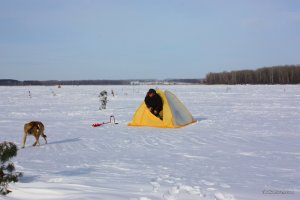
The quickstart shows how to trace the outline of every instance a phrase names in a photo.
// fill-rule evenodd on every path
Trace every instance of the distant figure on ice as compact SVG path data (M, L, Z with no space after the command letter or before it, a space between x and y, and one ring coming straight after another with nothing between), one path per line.
M30 99L32 97L31 94L30 89L28 92L29 94Z
M228 92L232 89L230 87L226 87L226 92Z
M111 93L113 97L115 96L114 93L113 89L112 91L111 89Z
M56 96L56 94L52 89L51 91L52 95L55 96Z
M162 111L163 108L163 105L162 98L158 95L154 89L149 89L149 91L148 91L144 101L145 101L145 103L150 112L161 119L163 118L158 114Z
M107 92L108 91L104 90L100 92L99 96L98 96L100 101L100 105L99 110L106 109L107 99Z

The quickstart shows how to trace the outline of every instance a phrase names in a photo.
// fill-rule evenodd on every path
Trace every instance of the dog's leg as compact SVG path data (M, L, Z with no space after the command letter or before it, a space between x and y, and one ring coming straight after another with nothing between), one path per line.
M34 144L32 145L34 146L38 145L36 144L40 145L39 142L39 134L34 134L34 136L36 140Z
M39 140L40 134L39 130L36 126L34 130L35 143L32 145L35 146L38 144L39 144Z
M27 133L24 129L24 134L23 143L23 147L21 148L25 148L26 141L27 137Z
M28 133L30 126L30 124L25 124L24 127L24 134L23 143L23 147L21 148L25 148L26 141Z
M47 144L47 135L45 135L45 128L43 123L41 122L39 126L40 128L41 135L44 139L45 140L45 144Z

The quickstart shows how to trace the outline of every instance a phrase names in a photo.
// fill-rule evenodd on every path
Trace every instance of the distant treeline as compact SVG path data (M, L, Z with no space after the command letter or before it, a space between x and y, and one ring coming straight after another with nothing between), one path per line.
M128 80L69 80L65 81L53 80L40 81L36 80L31 80L21 81L9 79L0 79L0 85L5 86L16 86L39 85L51 86L52 85L123 85L130 84L130 81Z
M163 80L171 83L180 83L195 84L200 84L204 83L204 79L165 79L167 80Z
M48 86L57 85L129 85L133 83L133 82L137 82L142 84L144 82L152 82L154 83L158 81L156 80L127 80L69 80L65 81L53 80L40 81L36 80L31 80L21 81L10 79L0 79L0 86L18 86L37 85L35 86L42 85ZM194 84L198 84L203 80L199 79L174 79L170 80L165 80L168 82L172 81L174 83L183 83Z
M147 84L153 83L154 84L168 84L166 83L175 84L300 84L300 65L287 65L283 66L277 66L260 68L256 70L243 70L226 72L215 73L211 73L207 74L205 79L170 79L160 80L150 79L146 80L144 79L122 80L56 80L48 80L44 81L32 80L21 81L10 79L0 79L0 86L16 86L39 85L43 85L47 86L56 85L116 85Z
M284 66L277 66L260 68L256 70L244 70L227 72L215 73L210 73L206 75L205 83L208 84L300 84L300 65L286 65Z
M60 81L54 80L42 81L38 81L30 80L28 81L23 81L23 85L45 85L49 86L54 85L123 85L130 84L130 81L126 80L76 80Z

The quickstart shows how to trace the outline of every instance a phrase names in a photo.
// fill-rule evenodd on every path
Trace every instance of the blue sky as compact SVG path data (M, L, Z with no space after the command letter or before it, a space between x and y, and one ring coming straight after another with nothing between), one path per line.
M180 78L202 78L210 72L228 71L242 69L255 69L260 67L287 64L300 64L300 1L296 0L153 0L26 0L0 0L0 79L9 78L21 80L58 80L91 79Z

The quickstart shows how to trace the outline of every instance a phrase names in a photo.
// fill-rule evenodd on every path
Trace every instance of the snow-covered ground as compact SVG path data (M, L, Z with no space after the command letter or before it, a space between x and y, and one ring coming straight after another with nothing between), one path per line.
M150 86L62 86L62 88L41 86L23 87L0 87L0 141L13 141L21 148L23 137L23 124L33 120L40 120L45 124L48 141L47 145L40 139L41 146L33 147L34 138L29 136L25 150L20 148L17 156L13 159L18 171L25 173L19 183L11 184L9 188L14 192L0 198L6 200L20 199L25 200L55 199L68 200L96 199L111 200L194 200L271 200L276 199L293 200L300 199L300 86L283 85L269 86L202 86L158 86L162 89L167 89L176 94L199 122L179 129L167 129L127 126ZM98 110L100 105L98 97L99 92L104 89L109 91L107 110ZM110 115L114 115L119 125L109 124L95 128L90 125L107 121ZM114 97L109 93L112 89L115 93ZM28 90L32 94L30 99Z

